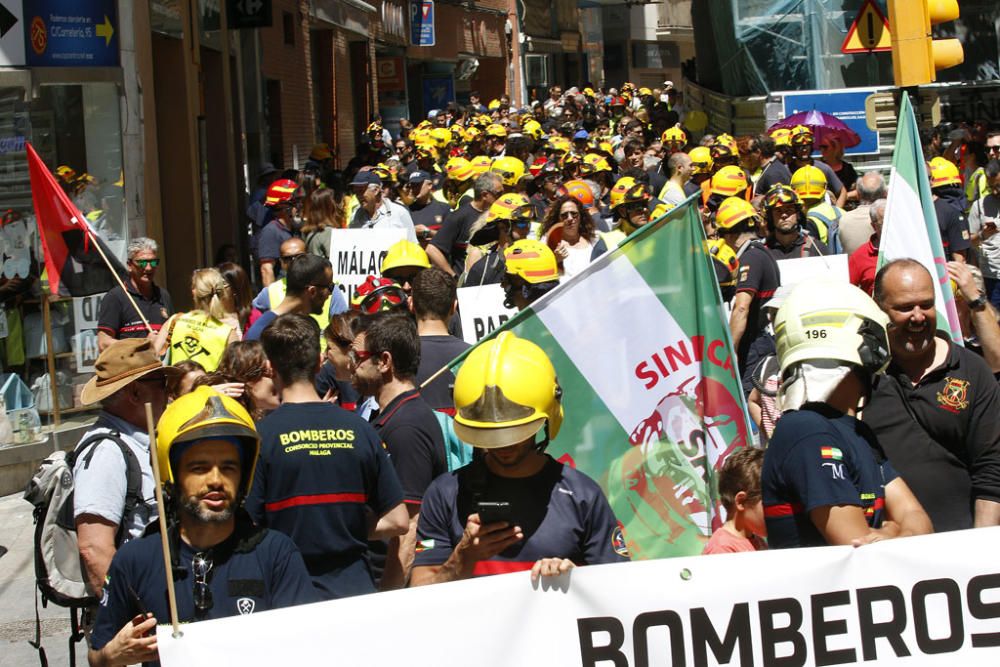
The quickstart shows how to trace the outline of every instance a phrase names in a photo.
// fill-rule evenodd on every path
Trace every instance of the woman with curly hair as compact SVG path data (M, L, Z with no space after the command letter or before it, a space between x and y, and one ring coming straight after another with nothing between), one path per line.
M590 263L593 249L598 240L593 220L580 200L570 195L563 195L551 206L542 223L541 237L553 250L559 263L561 275L565 278L570 278L578 274Z
M261 343L256 341L241 341L230 344L226 350L216 372L198 378L195 382L195 386L209 386L239 401L256 422L281 404L273 379L273 374Z

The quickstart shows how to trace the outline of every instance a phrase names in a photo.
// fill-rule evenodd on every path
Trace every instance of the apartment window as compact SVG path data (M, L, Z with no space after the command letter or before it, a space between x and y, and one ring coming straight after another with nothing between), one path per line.
M284 41L285 45L295 45L295 31L294 18L291 12L284 11L282 14Z

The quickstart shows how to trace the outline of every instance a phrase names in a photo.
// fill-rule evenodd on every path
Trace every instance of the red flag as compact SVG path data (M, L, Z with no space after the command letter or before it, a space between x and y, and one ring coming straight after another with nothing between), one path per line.
M125 269L103 241L89 226L87 221L59 185L31 144L26 143L33 203L44 252L50 293L66 296L84 296L106 292L117 284L112 271L124 277ZM96 246L100 245L107 260L103 259Z

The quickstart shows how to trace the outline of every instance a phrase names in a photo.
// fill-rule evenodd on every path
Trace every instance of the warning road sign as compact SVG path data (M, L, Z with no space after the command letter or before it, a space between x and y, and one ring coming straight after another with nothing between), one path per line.
M841 48L841 52L845 54L856 53L867 53L879 51L891 51L891 36L889 22L874 0L866 0L850 28Z

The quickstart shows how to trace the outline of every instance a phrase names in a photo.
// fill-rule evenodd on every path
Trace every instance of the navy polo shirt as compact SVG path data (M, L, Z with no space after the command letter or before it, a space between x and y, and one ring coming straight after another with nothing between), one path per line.
M402 393L391 401L372 423L390 456L404 491L404 501L408 504L420 504L427 488L437 476L448 471L444 441L441 427L432 410L421 396L418 390L414 389Z
M874 435L867 426L855 418L835 411L824 404L812 403L799 410L784 413L777 424L765 454L761 483L769 547L774 548L825 546L826 541L810 519L809 512L823 506L851 505L863 508L869 527L880 528L884 517L885 486L897 477L895 470L869 443L863 433L877 445Z
M289 535L302 552L307 567L324 600L376 591L365 557L370 515L381 516L404 500L399 479L378 436L369 424L358 416L326 402L285 403L258 422L261 450L252 488L246 502L247 509L254 521Z
M478 461L436 479L425 494L418 525L418 540L414 566L438 566L445 563L462 537L468 516L476 512L479 501L505 501L510 504L513 520L522 528L525 538L493 558L476 563L474 576L529 570L537 560L544 558L568 558L578 565L624 562L630 560L622 529L599 485L581 472L557 462L548 456L545 465L539 473L527 478L501 477L490 472L485 463Z
M290 539L278 532L254 529L246 519L239 522L236 533L220 545L200 552L179 539L178 567L175 571L175 589L179 622L184 623L249 614L318 601L319 597L312 583L298 550ZM170 622L169 607L160 535L154 531L141 538L127 542L115 554L108 571L90 644L96 651L102 648L135 616L145 612L152 613L159 623ZM200 613L194 605L194 575L191 562L198 553L212 563L207 579L212 599L212 608Z

